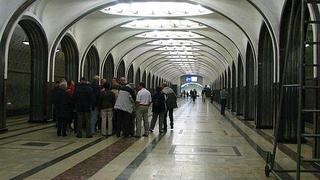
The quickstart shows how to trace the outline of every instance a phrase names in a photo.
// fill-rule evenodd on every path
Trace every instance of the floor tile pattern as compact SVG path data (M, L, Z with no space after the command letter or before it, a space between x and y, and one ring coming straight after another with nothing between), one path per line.
M99 170L107 164L133 144L136 140L135 138L123 138L104 149L99 152L96 154L85 160L56 177L55 176L54 180L77 179L87 179L93 175Z
M271 132L267 131L263 134L227 111L226 116L221 116L218 110L218 106L197 99L195 103L187 99L182 101L174 113L174 129L164 134L159 135L157 129L147 137L141 138L118 138L114 137L104 138L97 134L91 139L78 139L72 135L65 137L57 137L55 129L51 124L39 124L36 128L31 124L26 124L23 118L11 121L9 126L17 130L0 135L0 163L7 166L0 166L0 179L26 179L31 180L54 179L85 179L96 180L123 179L142 180L165 179L182 180L186 179L205 180L224 179L231 180L247 179L252 180L276 179L273 173L270 178L264 176L265 154L273 147L269 139L262 135ZM279 151L277 155L278 163L280 169L294 168L295 162L283 152ZM318 178L310 174L304 174L301 179L313 180ZM293 179L293 173L279 175L283 179ZM294 150L294 145L284 145L288 149ZM19 130L19 129L30 125L28 129Z

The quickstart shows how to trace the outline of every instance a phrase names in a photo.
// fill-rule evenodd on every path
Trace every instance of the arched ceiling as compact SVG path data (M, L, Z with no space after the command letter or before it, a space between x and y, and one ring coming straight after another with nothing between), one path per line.
M273 43L277 44L279 37L279 27L283 4L285 0L241 0L180 0L174 2L185 2L184 7L196 5L196 9L186 10L178 6L175 8L171 5L168 13L161 11L166 8L157 8L151 13L146 9L152 9L152 7L131 10L131 16L124 16L126 8L140 8L132 6L121 7L117 9L109 8L120 3L135 2L146 2L131 0L67 0L18 0L12 1L0 0L0 37L10 25L13 32L15 25L10 23L10 19L13 14L18 14L21 18L23 15L33 17L40 23L47 36L50 49L49 64L53 64L56 49L66 32L74 37L78 46L80 61L84 61L86 54L93 43L97 48L100 59L100 68L101 74L107 56L111 53L114 58L116 68L121 60L125 60L126 72L132 64L136 72L139 66L142 72L146 72L165 79L171 81L185 74L195 74L203 77L205 82L211 83L233 63L237 64L239 54L244 64L246 57L246 48L248 44L252 47L254 56L257 57L258 51L258 41L261 25L264 21L271 33ZM137 29L122 27L132 22L137 27L142 20L166 20ZM183 31L186 37L161 36L161 31ZM172 29L162 28L173 20L182 20L181 29L176 22ZM165 43L153 45L159 38L172 43L165 45ZM185 45L180 43L176 44L174 40L190 42ZM148 38L143 38L143 33L152 33ZM117 14L107 14L101 11L103 9ZM136 15L143 12L150 13L142 17ZM277 59L279 50L274 45ZM161 17L155 17L160 10ZM189 28L197 25L201 28ZM54 76L50 73L48 80ZM200 13L200 15L192 15L192 13ZM14 23L18 23L18 17ZM150 28L157 25L157 28ZM193 37L188 37L191 33ZM170 0L163 1L158 2L166 2Z

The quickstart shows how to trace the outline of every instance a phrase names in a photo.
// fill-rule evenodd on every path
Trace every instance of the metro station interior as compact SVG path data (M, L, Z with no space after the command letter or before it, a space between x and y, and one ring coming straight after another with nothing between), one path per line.
M320 178L320 59L320 1L315 0L143 0L0 0L0 179L134 179L138 180L151 179L229 179L302 179L311 180ZM106 137L100 135L99 130L90 138L77 138L72 131L65 137L57 137L56 124L53 120L52 91L56 82L62 79L79 83L81 78L91 81L95 75L110 82L114 78L125 77L127 83L137 86L142 81L153 96L157 87L167 83L177 95L178 108L174 109L174 128L162 133L156 130L147 137L138 138ZM194 102L182 94L195 88L200 95ZM226 92L226 115L221 115L221 90ZM211 90L209 95L201 97L201 92L205 87ZM153 114L150 105L149 120Z

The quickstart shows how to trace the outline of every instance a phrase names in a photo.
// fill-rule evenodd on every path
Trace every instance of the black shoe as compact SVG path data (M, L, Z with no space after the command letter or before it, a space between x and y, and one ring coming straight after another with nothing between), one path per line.
M57 136L61 136L61 134L57 134Z
M76 137L78 138L82 138L82 136L77 135Z
M66 134L61 135L64 137L68 135Z
M138 135L134 136L136 138L141 138L141 136L136 136Z
M161 134L165 132L162 130L159 131L160 135Z
M92 138L94 136L90 135L88 136L85 137L87 138Z
M172 127L171 125L171 129L174 129L173 125Z
M141 136L148 137L148 134L144 134Z
M151 129L148 130L152 133L154 131Z

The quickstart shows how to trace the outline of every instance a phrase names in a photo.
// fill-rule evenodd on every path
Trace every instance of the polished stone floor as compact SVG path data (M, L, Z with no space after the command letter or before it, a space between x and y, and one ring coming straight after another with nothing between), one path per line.
M79 179L130 179L134 180L155 179L193 179L197 180L206 179L210 180L219 179L277 179L273 174L268 178L264 176L265 152L271 150L272 145L267 139L248 125L228 112L226 117L220 115L216 105L208 102L202 102L200 98L194 103L187 99L179 101L179 108L174 111L175 126L173 130L168 130L167 134L159 134L157 128L148 138L118 138L113 136L105 138L97 134L91 139L77 139L71 134L66 137L56 137L55 129L52 124L25 124L22 117L12 121L10 126L14 129L15 123L24 128L17 127L15 130L0 135L0 179ZM283 168L294 168L295 162L281 150L277 157L279 165ZM291 180L294 174L279 174L280 178ZM304 174L301 179L318 179L312 174Z

